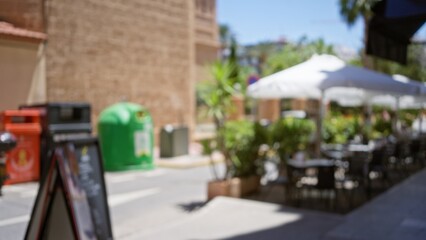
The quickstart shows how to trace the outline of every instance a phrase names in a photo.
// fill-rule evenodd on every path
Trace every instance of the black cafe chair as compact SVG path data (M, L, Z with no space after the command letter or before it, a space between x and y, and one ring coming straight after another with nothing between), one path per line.
M424 167L425 166L426 148L426 139L422 136L418 136L420 137L411 140L410 142L410 146L409 146L412 159L413 159L413 164L416 169L420 169Z
M322 198L327 195L329 195L331 206L333 209L336 205L337 199L336 183L335 174L335 170L336 170L335 166L330 166L332 167L320 167L318 168L317 177L317 184L313 187L316 189L320 191L321 197ZM325 194L324 196L322 195Z
M323 203L327 207L333 209L335 208L337 201L337 195L335 174L336 166L319 166L314 169L316 169L316 173L314 177L310 176L301 177L295 185L298 188L292 189L294 197L296 195L297 205L300 205L301 200L311 200L315 199L315 203ZM304 190L307 194L303 194Z
M367 196L367 185L369 157L370 156L369 152L354 152L351 156L347 158L347 166L345 170L344 174L342 178L337 179L338 189L343 191L347 199L347 202L349 205L350 210L359 199L360 195L356 194L361 192L365 199Z
M268 199L272 191L276 188L280 188L284 190L284 199L285 203L288 200L289 190L288 191L289 185L289 181L287 175L286 177L286 172L285 165L279 158L273 157L271 158L267 158L265 161L265 167L269 165L269 168L264 176L265 181L265 185L264 186L265 192L263 198L264 200Z
M383 188L388 188L391 184L389 176L389 160L391 151L389 146L385 145L381 145L374 148L371 154L371 157L368 165L367 182L367 194L369 198L371 197L372 185L372 180L376 180L376 179L380 181ZM372 177L375 176L375 179Z

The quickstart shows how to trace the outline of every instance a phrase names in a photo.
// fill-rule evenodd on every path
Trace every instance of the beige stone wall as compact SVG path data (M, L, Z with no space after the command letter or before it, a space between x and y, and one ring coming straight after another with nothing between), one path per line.
M45 86L44 65L45 61L43 53L43 45L39 44L19 41L3 40L0 39L0 81L1 85L0 90L0 110L17 109L19 105L37 102L42 102L46 100Z
M265 119L272 121L272 122L278 120L280 117L281 111L280 113L281 108L279 99L260 99L258 102L257 114L257 118L258 120Z
M43 8L42 6L43 0L0 0L0 20L11 23L15 26L29 30L40 32L44 32L44 29L42 16Z
M196 81L199 82L210 80L211 80L210 66L214 61L218 60L218 49L217 47L209 46L198 44L196 44L195 53L196 51Z
M208 80L210 79L208 66L213 62L219 58L219 46L220 48L218 25L216 19L216 0L194 0L195 4L194 19L194 33L196 65L196 79L198 82Z
M194 27L193 27L195 55L195 77L196 83L208 81L212 81L211 71L210 67L213 62L219 59L219 51L220 47L219 38L219 30L216 18L216 0L193 0L194 4ZM198 116L193 118L201 122L200 123L205 121L205 107L200 107L196 109Z
M216 19L216 0L194 0L195 4L194 16L195 20L194 28L195 32L195 39L196 43L208 46L219 47L219 41L218 25Z
M189 0L165 0L161 1L139 0L116 1L112 0L47 0L46 4L48 42L47 43L47 93L49 101L86 101L92 104L94 123L102 109L123 99L144 105L151 111L157 129L165 124L185 124L193 128L194 105L194 63L193 18L193 2Z
M301 110L305 111L310 115L315 116L318 114L319 108L319 104L318 100L310 99L292 99L291 104L291 109L294 110Z

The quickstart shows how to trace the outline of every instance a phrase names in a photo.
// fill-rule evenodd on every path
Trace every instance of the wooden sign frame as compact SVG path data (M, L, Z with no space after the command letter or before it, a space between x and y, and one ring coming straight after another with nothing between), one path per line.
M82 139L58 143L55 149L45 181L40 186L39 191L32 212L30 221L25 236L25 240L36 239L76 239L80 240L107 239L113 239L105 184L103 173L102 157L100 156L99 144L96 138ZM81 150L80 153L75 152Z

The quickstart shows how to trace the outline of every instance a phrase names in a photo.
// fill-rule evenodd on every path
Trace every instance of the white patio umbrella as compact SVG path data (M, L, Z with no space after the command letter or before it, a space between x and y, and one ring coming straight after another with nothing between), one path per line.
M378 95L380 96L373 97L370 103L373 105L387 106L395 110L400 109L420 109L424 107L426 102L426 100L424 97L408 96L395 97L391 95Z
M371 105L387 106L396 111L397 116L400 109L423 109L426 105L426 99L425 95L426 91L426 85L418 81L411 80L405 76L399 75L393 75L392 77L396 80L415 86L419 86L421 95L405 95L393 94L378 92L371 91L359 89L337 88L333 88L328 91L331 95L331 99L335 100L339 105L344 106L360 106L362 105L367 106L367 110L370 116L371 112ZM398 118L395 118L393 125L395 126L397 131L399 130Z
M340 59L334 56L328 55L315 55L305 62L263 78L248 87L248 95L254 98L309 98L320 99L324 92L327 98L327 90L337 87L356 88L375 92L390 93L398 95L415 95L420 93L419 87L396 80L390 76L364 68L347 65Z
M364 98L369 95L380 93L391 93L398 96L407 95L419 95L421 90L419 86L399 81L388 75L359 67L347 65L340 59L334 56L328 55L314 55L312 58L302 63L287 69L263 78L248 87L247 94L252 97L261 99L286 98L312 98L320 100L320 105L317 134L317 140L320 142L323 111L323 106L322 102L326 99L331 100L344 101L348 99ZM332 88L348 88L345 90L338 90L333 92ZM318 151L319 142L316 150Z
M392 76L395 80L403 82L409 84L417 86L420 88L420 94L415 96L411 95L403 95L403 96L388 94L384 95L380 95L373 97L369 100L371 104L375 105L379 105L391 107L395 110L412 108L417 109L423 108L426 101L426 85L420 82L412 80L405 76L396 74Z
M398 109L420 109L426 106L426 95L418 95L414 96L410 95L394 95L381 92L368 91L360 89L350 88L333 88L328 90L326 94L325 99L335 101L340 105L346 107L364 106L373 105L386 106L391 108L395 110Z

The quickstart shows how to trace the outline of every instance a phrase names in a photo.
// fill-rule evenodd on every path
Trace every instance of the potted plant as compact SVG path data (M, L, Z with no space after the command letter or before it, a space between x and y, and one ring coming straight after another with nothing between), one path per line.
M260 186L260 179L263 172L263 161L259 150L261 145L267 142L267 130L258 123L254 123L246 120L240 120L236 121L227 121L221 129L217 132L218 137L224 144L220 150L225 158L226 166L225 173L220 177L213 162L211 164L213 175L216 178L208 183L208 198L210 199L219 195L225 196L240 197L254 192L258 190ZM211 146L218 146L213 142L209 142L205 141L203 145L206 153L211 155L216 148Z
M234 70L234 65L228 62L216 62L211 67L210 71L213 78L213 82L208 82L207 86L200 96L203 101L208 108L207 115L213 119L213 121L217 133L214 140L204 142L204 151L210 155L211 163L210 165L213 173L214 179L208 183L208 200L218 195L223 195L228 196L230 191L230 187L229 171L232 165L229 154L226 150L222 132L227 119L227 115L232 109L232 97L235 91L233 87L234 80L231 78ZM225 160L225 173L223 177L219 176L219 175L212 157L212 153L216 150L221 152Z
M225 143L224 151L226 151L232 164L229 169L227 178L231 179L231 189L230 196L239 197L249 194L258 190L260 186L260 179L263 172L263 162L259 152L261 145L267 143L267 130L258 123L255 123L245 120L244 120L226 122L224 127L219 134L222 135Z
M217 133L215 139L203 143L205 152L211 155L216 150L222 153L225 163L225 173L220 176L212 159L211 166L214 179L208 183L208 198L210 199L217 195L225 195L229 196L232 193L237 196L243 195L247 191L236 191L235 184L242 181L235 178L245 178L251 175L256 175L257 167L258 146L260 141L255 133L259 126L244 120L233 121L229 121L229 116L233 110L232 98L234 94L238 92L236 76L234 72L235 65L227 61L228 62L216 63L212 65L211 72L214 79L200 97L208 107L208 113L212 118L216 128Z

